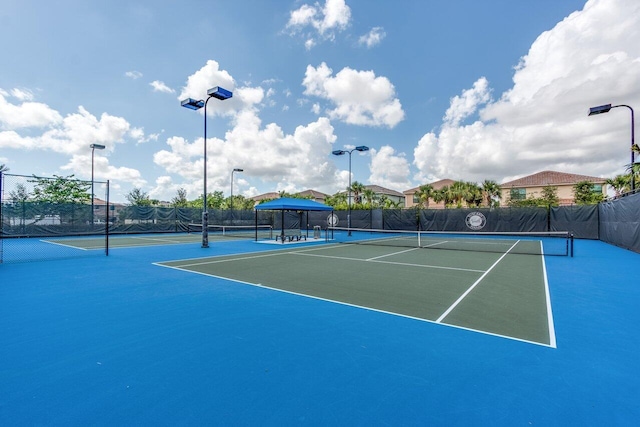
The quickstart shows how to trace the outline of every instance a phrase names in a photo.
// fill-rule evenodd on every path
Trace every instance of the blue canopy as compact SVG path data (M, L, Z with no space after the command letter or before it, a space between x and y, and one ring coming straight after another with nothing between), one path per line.
M285 198L280 198L260 204L255 207L256 210L285 210L308 211L331 211L335 208L309 199Z

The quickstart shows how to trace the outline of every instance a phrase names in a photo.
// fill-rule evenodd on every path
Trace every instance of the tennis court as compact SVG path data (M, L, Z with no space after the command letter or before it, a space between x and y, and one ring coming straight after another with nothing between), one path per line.
M335 244L286 250L160 263L159 265L291 293L472 330L554 347L555 339L544 261L541 256L507 253L491 253L379 246L375 245L347 245Z
M501 249L459 250L361 244L349 245L321 241L271 245L244 239L213 239L209 249L200 248L200 234L156 234L158 242L137 246L131 236L122 237L132 245L113 245L108 257L100 250L67 249L95 254L99 256L10 263L0 266L0 397L0 425L418 425L633 425L640 416L637 355L640 339L637 276L640 254L594 240L575 241L575 256L526 255ZM34 239L15 240L36 252L54 245ZM175 244L183 236L194 241Z

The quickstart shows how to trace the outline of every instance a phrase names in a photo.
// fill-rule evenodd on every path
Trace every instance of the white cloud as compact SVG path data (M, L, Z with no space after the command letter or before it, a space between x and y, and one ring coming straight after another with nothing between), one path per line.
M409 179L410 171L410 164L403 153L396 154L395 149L388 145L382 146L379 150L373 149L370 150L371 156L371 164L370 168L371 172L369 182L392 189L405 189L411 187L411 180Z
M347 67L338 72L333 78L331 69L323 62L319 67L307 66L304 80L305 94L327 99L335 105L334 109L328 111L329 116L347 123L357 125L394 128L404 118L404 112L395 92L395 88L386 77L377 77L373 71L358 71Z
M203 99L207 98L207 91L212 88L218 86L233 92L232 98L222 101L215 99L211 100L207 105L207 113L211 115L229 115L241 110L248 108L252 108L262 102L264 95L264 90L259 87L243 87L237 88L235 81L229 73L225 70L220 70L218 62L210 59L203 67L187 78L187 86L183 87L178 99L181 100L188 98Z
M157 80L154 81L150 83L149 83L152 87L154 92L171 93L175 93L175 90L167 86L164 82Z
M164 132L156 133L147 135L145 135L144 128L131 128L129 132L129 136L135 140L140 144L145 143L151 141L158 141L160 134Z
M382 27L373 27L368 34L363 35L359 38L358 43L360 45L366 46L367 48L371 48L381 43L384 38L387 36Z
M17 88L13 88L10 92L12 96L20 100L21 101L32 101L34 98L33 92L31 90L27 89Z
M94 143L105 145L106 151L96 150L94 165L96 179L108 179L140 185L145 182L138 170L126 167L117 167L109 164L108 155L115 150L115 144L124 142L125 136L144 137L144 132L140 129L130 130L130 125L125 119L104 113L98 118L81 106L77 113L69 114L64 118L56 111L44 104L30 102L26 102L18 106L8 103L0 93L0 123L4 129L11 126L12 130L0 131L0 148L48 151L70 156L69 161L59 169L71 172L79 177L90 178L91 162L90 145ZM18 133L15 129L19 130L25 127L46 127L43 133L28 136Z
M274 182L277 190L303 190L308 188L333 189L335 168L328 158L333 142L337 139L328 118L321 118L304 126L298 126L292 134L287 134L274 122L263 127L259 118L252 109L247 109L237 114L234 127L226 133L226 139L210 138L207 143L208 153L207 174L209 191L221 190L227 194L230 184L230 171L236 167L244 168L243 179L255 186L255 181ZM167 139L169 150L161 150L154 155L154 162L165 169L168 173L188 183L192 183L196 189L202 187L203 155L203 143L202 138L190 143L179 136ZM238 192L243 191L242 183L238 182Z
M305 4L295 10L290 12L290 18L286 26L290 31L291 35L304 34L306 38L305 47L308 51L317 44L317 37L324 40L334 40L336 32L344 31L349 25L351 18L351 9L346 4L344 0L326 0L324 6L321 7L319 3L312 5Z
M473 88L463 91L461 96L455 96L450 101L450 105L445 114L444 120L448 125L455 126L459 125L461 121L477 111L477 109L480 105L485 104L491 100L490 95L491 91L489 87L489 83L485 77L482 77L474 83Z
M621 111L603 116L587 117L588 107L607 103L632 104L640 98L640 45L635 41L640 39L640 3L634 0L589 0L582 11L575 12L537 38L515 69L513 86L496 101L488 101L490 90L481 79L461 96L453 98L441 129L423 136L414 151L414 164L419 170L417 178L422 181L444 178L472 180L493 179L501 181L507 177L521 176L546 169L597 176L612 176L623 172L629 161L629 116ZM469 124L460 124L483 103L488 102L479 112L479 120Z
M140 72L136 71L128 71L126 72L125 73L126 78L127 77L135 80L142 77L144 75Z
M0 95L0 129L11 130L34 127L38 128L45 127L54 126L62 121L62 116L56 111L45 104L36 102L24 102L19 105L12 104L7 101L5 97L10 95L6 92L1 90ZM20 100L29 99L32 97L26 95L32 92L19 89L13 89L10 94Z

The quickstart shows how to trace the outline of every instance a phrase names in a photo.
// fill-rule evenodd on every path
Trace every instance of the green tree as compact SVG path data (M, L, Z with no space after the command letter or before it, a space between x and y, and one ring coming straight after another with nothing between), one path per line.
M547 185L542 188L542 195L540 199L543 206L558 206L559 202L559 198L557 194L558 187L550 185Z
M607 179L605 183L613 188L616 197L620 196L624 193L630 190L630 175L618 175L613 178Z
M491 180L484 180L482 186L482 190L486 203L488 207L496 207L500 204L499 200L502 199L502 192L500 186L495 181Z
M426 184L419 187L415 194L415 195L418 200L417 206L420 209L426 208L427 210L429 207L429 200L435 197L434 196L436 191L431 184Z
M353 199L354 205L362 204L362 200L361 195L364 192L365 188L363 184L357 181L354 181L351 185L351 191Z
M37 202L60 204L64 203L73 204L82 204L91 202L91 197L89 193L91 186L90 182L74 180L74 175L65 177L54 175L54 178L41 178L34 176L34 179L29 181L35 183L32 195L33 200Z
M187 192L184 188L180 188L177 190L177 194L171 201L172 206L177 207L187 207L188 205L188 201L186 197Z
M128 193L127 193L125 197L129 203L133 206L151 206L152 202L147 193L143 191L139 188L135 188Z
M573 187L574 195L574 199L577 204L581 205L596 204L602 201L604 197L601 191L594 191L594 186L592 182L588 181L581 181L576 183Z
M369 208L369 209L373 208L376 200L377 199L376 194L373 190L369 188L365 188L362 193L362 198L363 196L365 208Z
M30 197L27 190L25 185L19 182L16 186L15 190L10 191L9 196L10 200L14 203L22 203L27 201Z

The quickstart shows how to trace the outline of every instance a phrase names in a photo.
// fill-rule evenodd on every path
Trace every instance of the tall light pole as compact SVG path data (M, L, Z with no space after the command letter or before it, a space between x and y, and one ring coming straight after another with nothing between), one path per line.
M351 175L351 155L353 151L358 151L363 152L369 150L369 147L365 146L358 146L353 149L349 150L336 150L332 151L332 154L338 156L343 155L349 153L349 175L348 198L348 211L347 220L348 236L351 236Z
M94 226L94 153L96 149L102 150L106 148L105 145L97 144L91 144L90 147L92 149L91 166L91 230Z
M635 163L634 149L635 149L634 127L635 129L634 120L634 111L632 107L628 105L623 104L617 105L606 104L601 106L591 107L589 112L589 116L607 113L613 108L624 107L628 108L631 112L631 165L630 163L631 171L631 193L634 193L635 189L635 177L633 167Z
M202 225L202 248L208 248L208 229L207 184L207 123L206 108L208 102L212 97L221 100L225 100L232 97L232 92L220 87L215 87L207 91L207 100L197 100L190 98L181 101L181 105L186 108L193 110L198 110L204 106L204 185L203 202Z
M233 222L233 181L234 183L233 176L234 172L243 172L243 169L241 168L234 168L231 173L231 183L230 200L230 204L231 218Z

